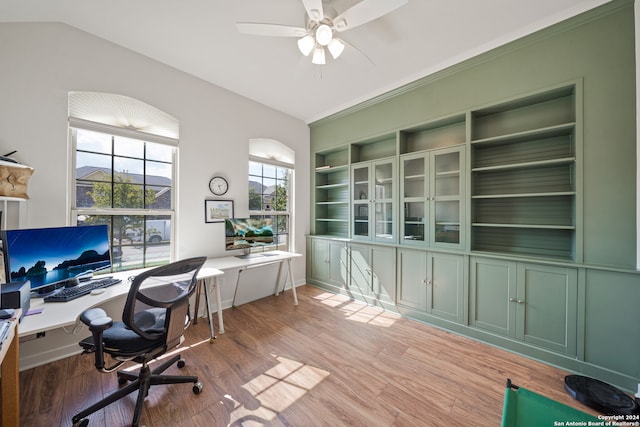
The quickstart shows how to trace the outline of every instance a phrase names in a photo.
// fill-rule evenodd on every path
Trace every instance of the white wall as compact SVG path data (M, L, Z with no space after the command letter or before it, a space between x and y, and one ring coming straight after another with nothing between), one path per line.
M224 256L224 227L221 223L208 224L204 223L204 199L212 196L208 188L209 179L215 174L226 176L231 186L225 198L235 199L235 216L248 215L248 141L252 138L268 138L280 141L295 151L295 187L302 190L295 193L295 251L305 252L305 235L309 230L309 130L308 126L303 122L131 51L63 24L41 23L0 24L0 155L18 149L14 157L35 169L28 188L30 199L25 205L21 227L26 228L68 225L70 202L68 192L70 175L68 146L67 97L69 91L92 91L113 93L135 98L158 108L180 120L180 136L177 197L177 258L201 255ZM303 284L305 275L305 259L295 260L294 281ZM272 283L265 287L258 284L245 300L258 298L274 290ZM233 291L228 284L223 291L223 301L230 301ZM232 285L236 278L228 277L225 282Z

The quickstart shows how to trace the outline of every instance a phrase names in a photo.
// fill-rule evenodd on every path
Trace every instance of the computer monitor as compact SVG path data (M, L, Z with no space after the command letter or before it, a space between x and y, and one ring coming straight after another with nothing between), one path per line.
M8 281L17 282L30 281L32 290L41 293L47 293L55 290L56 286L73 277L91 276L94 272L110 268L111 264L108 229L107 225L85 225L87 226L8 230L4 231L2 237L4 251L5 269Z
M257 247L265 247L274 245L274 238L272 226L272 219L268 218L231 218L225 220L225 249L229 250L244 249L244 256L250 256L251 249Z

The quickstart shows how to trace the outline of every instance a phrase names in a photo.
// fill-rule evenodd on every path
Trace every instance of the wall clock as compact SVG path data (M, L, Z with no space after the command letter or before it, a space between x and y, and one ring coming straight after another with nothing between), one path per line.
M220 176L215 176L210 180L209 185L210 191L217 196L221 196L225 194L228 190L228 183L226 179Z

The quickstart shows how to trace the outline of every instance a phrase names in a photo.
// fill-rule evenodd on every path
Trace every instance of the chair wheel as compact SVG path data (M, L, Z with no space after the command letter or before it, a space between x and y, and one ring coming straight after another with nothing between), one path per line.
M203 388L203 384L202 382L199 382L195 383L192 389L194 394L200 394Z
M121 386L127 384L128 380L127 379L122 377L118 377L118 384Z
M180 359L177 363L177 367L181 369L185 367L186 365L186 361L184 359Z

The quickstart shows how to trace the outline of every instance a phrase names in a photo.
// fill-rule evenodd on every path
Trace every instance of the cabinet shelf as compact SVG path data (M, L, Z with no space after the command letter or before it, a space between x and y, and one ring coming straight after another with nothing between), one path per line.
M316 189L330 189L335 188L348 187L348 183L344 182L346 183L338 183L332 184L318 185L317 184Z
M327 166L320 166L316 167L315 172L321 174L329 173L333 173L337 172L341 170L346 170L348 167L347 163L343 165Z
M480 167L472 168L472 172L479 172L502 171L517 169L521 169L538 168L547 166L568 165L575 163L575 157L568 157L566 158L559 158L555 159L545 160L526 162L498 165L494 166Z
M418 174L414 175L405 175L404 178L405 181L420 181L424 180L425 176L424 174Z
M453 171L448 171L436 172L435 174L436 178L441 177L456 177L460 175L460 171L458 170L451 170Z
M535 229L563 230L575 230L575 226L555 225L533 224L521 224L499 223L472 223L472 227L481 227L504 228L512 228Z
M566 192L552 192L530 193L508 193L500 194L480 195L476 195L472 196L472 199L490 199L513 198L519 198L542 197L569 196L573 196L576 194L575 191L568 191Z
M316 221L329 222L341 222L346 223L347 221L346 219L332 218L316 218Z
M498 144L522 142L534 139L555 137L557 136L570 135L573 131L575 127L575 122L570 122L557 125L519 132L509 134L494 136L470 141L472 145L483 145Z
M339 200L337 201L320 201L316 202L316 205L334 205L347 204L350 202L347 200L339 201Z

